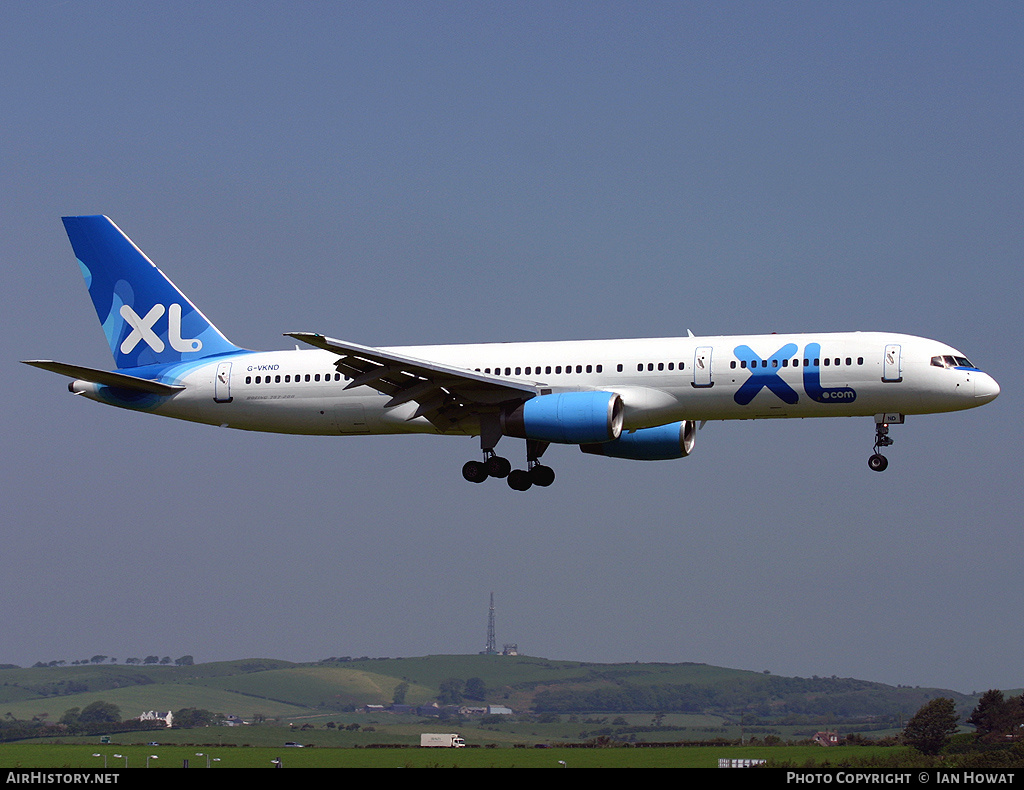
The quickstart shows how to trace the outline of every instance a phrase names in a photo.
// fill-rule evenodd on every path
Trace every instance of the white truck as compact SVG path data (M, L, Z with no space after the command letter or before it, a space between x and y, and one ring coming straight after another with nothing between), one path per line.
M458 734L452 733L421 733L420 747L465 747L465 742Z

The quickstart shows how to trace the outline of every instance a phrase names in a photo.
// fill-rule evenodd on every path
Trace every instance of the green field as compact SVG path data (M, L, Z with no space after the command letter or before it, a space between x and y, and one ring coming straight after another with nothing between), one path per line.
M131 768L144 763L150 740L161 744L154 767L176 767L199 752L217 751L220 767L269 765L276 756L293 765L407 765L432 764L501 765L590 764L710 767L722 756L767 758L799 765L811 759L834 759L844 752L801 746L767 746L763 743L800 743L824 728L876 739L900 733L903 722L931 697L953 696L963 717L977 704L977 697L942 690L891 686L844 678L783 678L769 674L697 664L594 664L521 656L460 655L405 658L333 658L305 665L262 658L179 666L97 664L0 669L0 767L94 767L92 753L127 755ZM133 719L145 711L195 708L247 720L251 725L131 731L78 726L74 712L98 701L117 706L120 719ZM473 678L485 686L466 706L496 705L513 710L512 715L487 715L450 708L384 711L398 692L410 706L441 703L445 686ZM417 746L422 732L459 732L473 749L421 751ZM876 746L858 746L848 753L864 760ZM562 750L575 744L614 744L612 748ZM691 744L684 748L626 748L646 744ZM103 731L112 735L109 750L97 748ZM284 748L292 740L309 748ZM890 748L881 753L889 759L898 751ZM369 748L383 745L417 748Z
M181 768L187 759L190 768L206 768L206 754L211 755L211 768L275 768L273 760L280 760L286 768L417 768L440 767L489 768L559 768L561 760L567 767L582 768L613 767L654 768L717 768L719 758L788 760L801 765L813 760L866 759L875 755L890 755L903 748L861 747L837 747L826 750L820 747L790 746L768 748L716 746L653 748L549 748L508 748L422 749L417 747L396 749L373 749L165 746L160 747L33 744L0 744L0 769L102 769L105 754L108 768L123 768L125 756L130 768L146 767L146 756L157 755L148 762L151 769Z

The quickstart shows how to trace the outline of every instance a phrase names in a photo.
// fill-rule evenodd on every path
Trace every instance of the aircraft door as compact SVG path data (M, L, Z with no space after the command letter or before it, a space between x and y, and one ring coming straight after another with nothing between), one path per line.
M694 359L694 369L692 386L698 388L708 388L713 386L712 373L712 347L708 346L696 348Z
M887 344L884 349L882 382L897 383L902 381L901 358L901 346L898 344Z
M214 401L220 403L229 403L233 400L230 392L231 362L223 362L217 365L214 382Z
M342 434L352 434L369 433L370 429L366 421L365 408L361 403L342 401L334 406L332 413L338 432Z

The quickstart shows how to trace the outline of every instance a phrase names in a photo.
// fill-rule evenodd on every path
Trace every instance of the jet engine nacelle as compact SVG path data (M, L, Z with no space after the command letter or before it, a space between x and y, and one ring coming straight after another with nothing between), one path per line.
M695 444L696 426L694 422L687 420L621 434L616 440L603 443L583 443L580 448L583 452L611 457L635 460L667 460L685 457L691 453Z
M502 431L509 436L565 444L593 444L614 441L621 436L623 421L623 405L621 397L614 393L598 391L594 392L570 392L541 395L527 401L502 417Z

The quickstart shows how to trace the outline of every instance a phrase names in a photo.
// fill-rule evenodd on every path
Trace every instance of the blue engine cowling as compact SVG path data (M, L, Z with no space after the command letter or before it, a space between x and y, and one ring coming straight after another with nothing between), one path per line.
M682 421L621 434L615 441L600 443L581 444L581 450L587 453L634 460L667 460L685 457L692 451L695 443L696 427L694 421Z
M525 402L514 410L504 415L502 421L503 432L508 436L565 444L589 444L615 441L621 435L623 420L623 405L621 397L617 393L598 392L570 392L541 395Z

